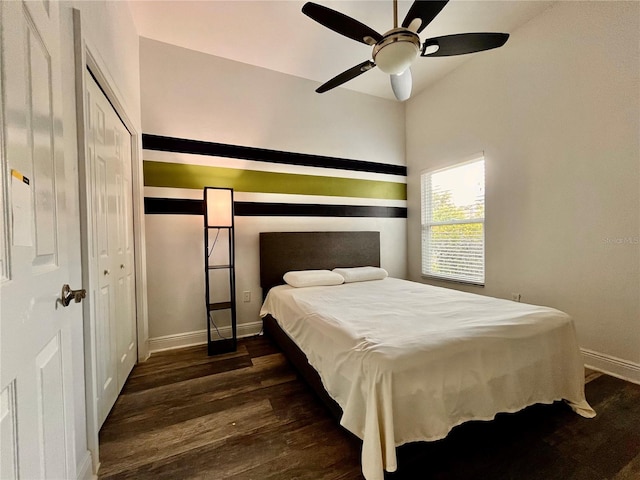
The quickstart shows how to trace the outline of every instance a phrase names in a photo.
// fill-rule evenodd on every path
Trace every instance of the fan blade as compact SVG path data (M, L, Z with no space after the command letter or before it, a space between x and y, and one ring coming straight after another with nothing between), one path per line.
M503 46L509 38L509 34L501 33L467 33L465 34L456 34L426 39L423 45L421 56L435 57L459 55L477 52L497 48ZM436 51L429 53L428 50L434 46L438 47Z
M405 101L410 97L412 88L412 78L411 69L409 68L404 72L397 75L392 74L390 77L391 86L394 94L397 100L401 101Z
M415 21L419 20L420 24L414 24L411 29L416 33L420 33L440 12L444 8L449 0L439 1L416 0L410 8L402 24L402 27L407 28Z
M323 93L340 85L350 80L375 67L375 63L369 60L364 62L343 72L325 83L319 87L316 91L318 93Z
M357 41L370 45L372 45L382 39L382 35L369 27L354 19L341 13L326 7L308 1L302 8L303 13L324 26L340 34Z

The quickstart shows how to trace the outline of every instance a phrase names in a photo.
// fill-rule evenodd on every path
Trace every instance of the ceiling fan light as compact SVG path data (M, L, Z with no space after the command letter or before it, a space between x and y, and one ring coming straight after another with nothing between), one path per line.
M409 68L418 55L419 51L417 46L413 42L405 41L396 41L383 46L377 51L374 58L376 65L384 72L388 74L393 74L397 75L402 73Z
M410 98L411 94L412 86L412 80L411 69L407 69L402 74L396 75L390 75L390 81L393 92L396 99L400 101L404 101Z
M374 47L373 52L373 59L377 66L384 72L388 74L400 74L407 70L419 54L420 46L420 40L417 34L405 28L397 28L389 31L383 37Z

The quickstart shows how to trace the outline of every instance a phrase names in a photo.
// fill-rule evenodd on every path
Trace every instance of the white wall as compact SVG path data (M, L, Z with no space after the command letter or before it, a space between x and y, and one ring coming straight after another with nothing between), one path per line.
M337 157L404 166L404 108L402 104L340 89L320 96L314 92L318 85L314 82L147 39L140 38L142 101L142 121L144 133L284 151ZM200 340L205 327L202 217L182 215L146 215L147 248L149 289L149 326L152 349L174 346ZM236 272L237 292L252 291L252 301L246 304L238 294L238 323L242 333L257 333L260 328L259 312L261 297L258 273L258 233L262 231L347 230L375 230L381 232L381 264L395 276L406 277L406 218L388 218L236 217ZM144 160L164 160L205 165L221 163L236 169L265 169L335 177L374 178L404 183L405 177L305 167L268 165L238 160L176 154L162 154L144 150ZM145 187L145 196L189 198L203 198L200 190ZM299 195L275 195L273 200L295 203L337 203L360 200ZM269 201L264 194L236 192L236 201ZM393 205L406 206L403 199Z
M66 174L78 179L77 160L78 156L77 139L74 42L72 9L77 7L81 12L85 34L103 67L111 78L113 84L132 121L140 128L139 51L138 37L127 2L100 1L78 2L61 2L60 7L63 96L65 148L65 155L74 158L75 170ZM76 450L77 470L80 475L91 475L91 464L88 450L85 399L83 325L78 323L73 332L73 345L74 371L73 375L75 416L74 421L74 433ZM67 234L72 238L70 245L80 245L79 215L79 191L67 192L67 197L70 201L69 212L77 218L76 224L78 228ZM69 278L69 285L82 285L82 278ZM78 256L80 251L72 251L70 255Z
M484 288L464 288L450 283L446 286L509 299L512 292L521 293L523 302L551 305L574 316L580 344L585 350L587 363L640 382L640 119L640 2L560 2L515 32L503 48L480 54L407 104L408 226L409 277L420 281L420 171L457 163L475 152L486 152L486 284Z

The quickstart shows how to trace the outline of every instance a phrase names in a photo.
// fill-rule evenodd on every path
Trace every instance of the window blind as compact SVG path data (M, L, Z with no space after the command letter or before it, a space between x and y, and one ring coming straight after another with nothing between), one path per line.
M484 157L479 157L471 161L441 170L423 173L421 177L422 205L422 274L469 283L484 284L484 204L485 190Z

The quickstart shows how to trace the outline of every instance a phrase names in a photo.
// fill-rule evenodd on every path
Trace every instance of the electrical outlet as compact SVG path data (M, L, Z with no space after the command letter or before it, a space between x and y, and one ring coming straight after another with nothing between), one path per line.
M243 294L243 302L247 303L251 301L251 292L249 291L244 291Z
M516 302L520 302L521 298L521 294L519 293L512 293L512 300Z

